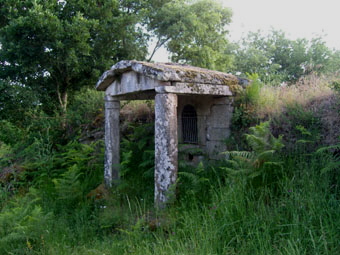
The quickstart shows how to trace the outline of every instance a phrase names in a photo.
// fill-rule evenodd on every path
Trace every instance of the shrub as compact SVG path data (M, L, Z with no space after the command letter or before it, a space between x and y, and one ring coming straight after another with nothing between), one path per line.
M1 121L0 122L0 142L2 142L8 145L10 145L12 146L16 144L23 139L23 131L12 123L8 121L4 120L3 120Z
M148 124L140 125L130 125L131 130L131 134L127 135L127 137L123 139L121 146L122 155L121 160L121 167L120 171L121 177L121 182L117 189L124 194L128 194L133 197L136 196L151 199L153 197L154 173L154 124Z
M43 236L46 230L46 223L50 220L52 215L44 212L38 202L40 198L38 194L37 190L32 189L22 198L19 197L15 200L12 199L12 203L1 210L0 215L0 254L27 254L34 251L39 251L43 244Z
M251 185L251 187L257 188L270 185L276 182L281 173L282 165L278 160L275 154L282 149L283 145L282 140L282 136L275 138L270 131L270 122L264 122L256 126L250 128L250 134L246 134L246 139L252 151L231 151L224 153L231 158L226 161L227 166L221 168L228 173L230 178L234 178L236 183L239 182L244 182Z

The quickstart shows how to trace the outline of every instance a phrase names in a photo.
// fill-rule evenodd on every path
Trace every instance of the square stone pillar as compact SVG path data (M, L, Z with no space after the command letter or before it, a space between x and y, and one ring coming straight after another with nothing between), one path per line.
M166 204L171 197L175 196L174 192L175 190L174 186L177 178L178 164L178 145L177 122L177 94L165 93L163 94L156 94L155 99L155 206L158 208L164 208Z
M105 152L104 175L104 179L106 187L111 187L113 182L117 182L119 179L120 149L120 128L119 124L120 106L120 101L114 97L110 96L105 96Z

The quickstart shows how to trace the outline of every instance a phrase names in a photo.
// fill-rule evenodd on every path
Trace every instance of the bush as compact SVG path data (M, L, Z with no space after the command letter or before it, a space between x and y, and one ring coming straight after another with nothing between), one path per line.
M250 128L250 134L246 134L246 139L252 151L229 151L224 153L231 158L226 161L227 166L221 168L228 173L230 178L234 179L235 183L244 183L252 188L262 188L271 185L276 184L279 178L282 174L282 165L276 154L283 148L282 137L276 138L270 132L270 122L265 122Z
M44 212L38 202L40 198L38 194L37 190L32 189L22 198L18 197L16 200L12 199L12 203L3 208L0 213L0 254L28 254L34 251L39 251L43 244L43 236L46 231L46 225L51 218L52 215Z
M121 182L118 187L119 191L134 197L134 196L147 198L151 201L153 197L154 183L154 124L146 124L142 125L135 125L137 126L130 125L131 133L122 141L121 148L122 153L121 162L121 167L120 171L121 175Z
M13 146L23 139L23 131L12 123L8 121L4 120L3 120L1 121L0 122L0 142Z

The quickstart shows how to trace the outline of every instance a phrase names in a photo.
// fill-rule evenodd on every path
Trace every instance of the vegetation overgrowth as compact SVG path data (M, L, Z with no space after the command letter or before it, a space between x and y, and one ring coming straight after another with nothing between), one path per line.
M233 134L227 143L230 150L225 153L226 160L219 162L202 162L196 168L181 161L177 186L177 198L164 211L156 211L153 207L153 123L152 102L124 102L122 110L122 166L121 183L110 190L103 187L103 141L95 137L102 133L102 95L91 90L82 90L69 108L66 123L63 116L51 118L38 111L26 113L30 120L30 125L26 127L17 126L6 120L1 120L0 169L0 254L336 254L340 245L339 158L340 143L338 126L340 106L339 95L333 78L310 76L289 87L268 86L261 83L256 76L252 76L253 82L235 101L235 113L233 119ZM87 104L82 104L83 98L87 98Z
M3 0L0 7L0 254L227 254L338 254L340 245L340 116L340 51L328 48L322 38L289 40L283 31L272 31L266 35L261 32L251 33L238 43L230 43L227 38L227 26L231 21L232 12L216 0L149 0L133 1L103 0L99 1ZM230 137L226 142L225 161L204 161L196 166L180 161L175 196L164 210L158 211L153 208L154 154L153 101L121 102L121 180L111 190L103 186L104 145L103 140L103 94L89 88L101 74L113 64L124 59L152 60L154 54L162 45L168 50L172 61L233 73L250 78L253 82L235 97ZM148 48L153 41L154 50L148 57Z

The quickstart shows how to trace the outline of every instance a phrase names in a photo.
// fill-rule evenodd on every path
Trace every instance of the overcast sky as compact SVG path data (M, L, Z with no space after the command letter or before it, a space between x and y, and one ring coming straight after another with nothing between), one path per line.
M231 8L233 12L232 22L230 26L230 39L234 40L238 40L241 36L249 31L256 31L260 29L268 32L271 28L283 30L290 39L305 38L310 39L318 35L322 35L330 48L336 48L340 50L340 0L222 0L224 5Z
M234 41L238 41L241 37L246 35L250 31L255 32L260 29L266 32L272 29L283 30L289 39L305 38L310 39L314 37L321 36L324 38L329 48L335 48L340 50L340 0L221 0L224 6L231 8L233 13L232 22L229 28L230 32L229 36L229 40ZM155 56L153 60L162 62L167 61L167 56L166 51L162 48Z

